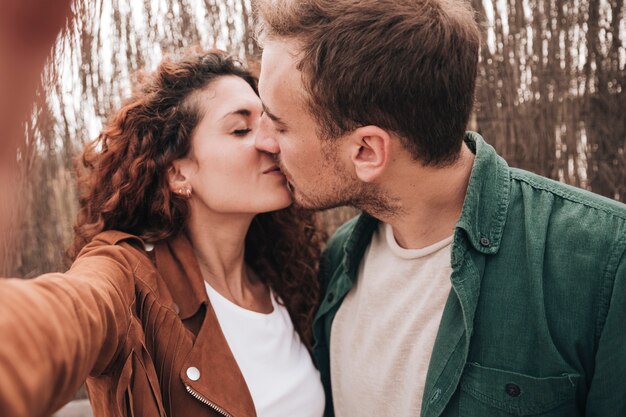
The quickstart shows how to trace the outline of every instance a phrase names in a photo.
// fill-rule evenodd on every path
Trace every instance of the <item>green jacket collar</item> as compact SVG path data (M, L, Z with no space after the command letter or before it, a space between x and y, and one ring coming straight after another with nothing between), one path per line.
M474 249L485 254L494 254L498 252L506 219L510 195L510 173L507 163L497 155L493 147L487 144L480 135L474 132L466 132L465 143L476 154L461 215L456 227L465 231Z
M350 235L346 241L344 247L344 258L343 256L344 269L353 280L355 279L358 268L374 232L379 221L367 213L362 213L358 218Z

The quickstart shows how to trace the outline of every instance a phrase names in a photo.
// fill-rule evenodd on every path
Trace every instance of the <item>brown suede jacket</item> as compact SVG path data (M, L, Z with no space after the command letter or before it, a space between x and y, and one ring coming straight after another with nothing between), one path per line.
M44 275L32 280L0 279L0 417L33 417L48 416L70 399L85 380L95 417L219 416L254 417L255 409L248 388L223 335L207 296L202 278L190 244L183 235L157 245L145 245L139 238L120 232L108 231L97 236L81 252L69 271Z

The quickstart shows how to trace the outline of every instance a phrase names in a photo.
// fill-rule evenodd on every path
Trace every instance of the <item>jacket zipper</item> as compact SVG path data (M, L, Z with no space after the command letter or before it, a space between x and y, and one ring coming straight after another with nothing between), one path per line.
M205 398L200 394L194 390L189 385L185 384L186 390L196 399L226 417L232 417L232 415L227 412L222 408L211 402Z

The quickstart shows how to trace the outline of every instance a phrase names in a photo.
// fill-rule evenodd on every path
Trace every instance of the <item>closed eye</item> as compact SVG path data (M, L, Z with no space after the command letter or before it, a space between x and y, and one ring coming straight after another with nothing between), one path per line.
M239 136L244 136L251 132L251 129L247 128L248 129L242 129L234 130L233 133L234 135Z

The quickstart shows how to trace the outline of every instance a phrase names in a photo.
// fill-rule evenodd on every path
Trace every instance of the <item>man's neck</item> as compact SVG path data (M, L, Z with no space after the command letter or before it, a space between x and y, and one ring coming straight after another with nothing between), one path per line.
M466 146L462 146L461 154L459 158L454 164L447 167L436 167L412 166L399 169L398 173L391 186L387 187L398 208L394 214L377 216L382 221L391 225L397 242L401 246L407 248L423 248L442 240L452 235L461 213L474 160L474 155Z

